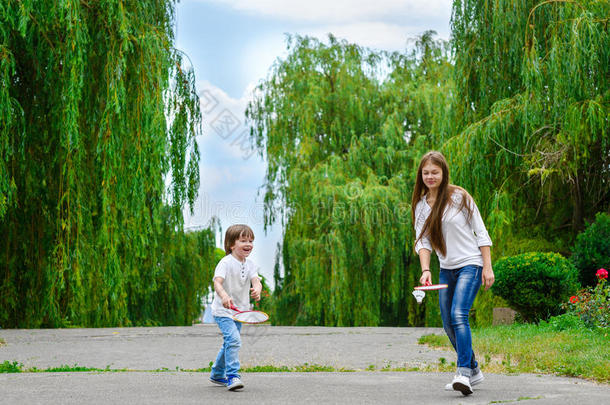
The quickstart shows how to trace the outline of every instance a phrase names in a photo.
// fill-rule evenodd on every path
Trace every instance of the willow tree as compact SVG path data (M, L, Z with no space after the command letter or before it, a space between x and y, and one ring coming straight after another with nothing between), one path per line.
M0 326L27 327L74 325L93 326L127 325L133 323L189 323L199 310L191 296L202 293L202 270L189 267L178 269L182 255L198 253L203 260L212 252L214 239L202 234L199 242L187 242L182 232L182 206L194 200L199 180L198 168L199 154L193 138L201 120L192 71L184 67L180 53L173 48L174 1L139 2L66 0L61 2L8 0L0 4L0 233Z
M610 35L608 31L609 2L593 0L500 1L456 0L453 7L452 27L456 88L456 123L459 134L446 144L459 182L474 192L484 211L489 213L489 224L502 252L556 249L565 251L578 230L599 211L609 210L610 204L610 113Z
M451 68L429 32L417 48L429 58L423 63L414 56L373 52L330 36L328 45L311 38L297 36L288 38L289 57L275 64L267 80L258 87L258 97L248 106L247 115L252 124L252 135L262 156L268 161L265 189L266 225L281 221L285 227L282 248L284 276L276 272L275 302L277 322L286 324L345 325L415 324L425 322L422 308L416 308L410 293L419 275L413 250L413 235L408 203L412 189L414 161L422 151L413 145L426 144L424 136L433 124L429 116L442 115L447 102L446 82L439 83L439 72ZM417 96L409 92L421 90Z

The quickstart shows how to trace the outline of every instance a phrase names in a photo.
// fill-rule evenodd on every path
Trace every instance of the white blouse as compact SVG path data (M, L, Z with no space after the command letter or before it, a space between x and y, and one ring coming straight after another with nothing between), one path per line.
M475 202L470 198L469 205L472 209L472 217L468 223L465 210L458 211L463 195L458 189L452 195L450 201L445 209L442 220L442 230L446 246L446 255L444 256L436 252L440 263L440 267L444 269L457 269L469 265L483 266L483 259L479 246L493 246ZM431 212L431 208L428 204L424 195L415 208L415 221L416 241L420 235L424 224ZM428 237L424 236L414 245L417 253L423 248L434 251Z

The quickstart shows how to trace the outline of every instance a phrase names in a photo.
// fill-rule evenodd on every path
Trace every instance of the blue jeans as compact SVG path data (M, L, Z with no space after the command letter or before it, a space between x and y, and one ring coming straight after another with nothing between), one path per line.
M214 318L222 333L223 337L223 344L211 369L211 377L217 379L234 376L239 377L240 362L238 356L239 350L241 346L241 338L240 333L242 324L228 317L215 317Z
M458 269L441 269L439 279L441 284L448 284L448 288L439 290L439 301L443 326L457 354L458 359L457 364L459 374L470 377L478 366L472 347L471 332L469 322L469 313L482 281L482 267L474 265L468 265Z

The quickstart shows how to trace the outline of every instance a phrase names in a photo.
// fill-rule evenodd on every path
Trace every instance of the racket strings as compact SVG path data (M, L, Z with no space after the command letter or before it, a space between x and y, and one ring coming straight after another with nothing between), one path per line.
M258 311L247 311L245 312L238 313L234 315L234 319L240 322L249 323L261 323L266 321L270 318L266 313Z

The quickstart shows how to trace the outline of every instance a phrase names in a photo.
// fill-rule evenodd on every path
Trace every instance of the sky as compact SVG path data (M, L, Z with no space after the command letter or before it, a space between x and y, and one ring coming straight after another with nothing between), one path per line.
M279 223L264 231L262 194L258 192L264 183L266 163L251 147L248 136L250 130L243 114L256 85L267 78L273 63L286 57L286 34L309 35L326 42L328 33L356 44L378 50L403 51L407 49L409 40L429 29L435 30L441 39L449 39L450 32L451 0L318 0L300 1L278 0L181 0L176 7L176 47L185 53L194 70L204 123L201 134L196 138L201 154L200 169L201 183L193 214L185 210L185 228L198 229L209 224L212 217L217 217L220 221L223 233L233 223L245 223L251 226L255 234L254 250L250 257L260 268L260 273L272 287L277 242L281 242L282 229ZM216 244L222 248L219 237Z

